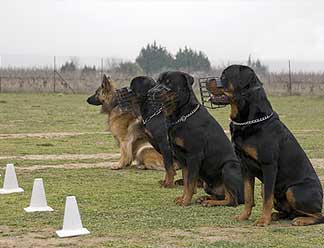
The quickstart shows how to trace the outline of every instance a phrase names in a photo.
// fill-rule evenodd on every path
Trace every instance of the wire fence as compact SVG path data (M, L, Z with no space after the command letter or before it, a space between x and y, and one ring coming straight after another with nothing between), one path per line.
M140 75L139 72L125 73L119 72L114 69L123 60L114 58L86 57L62 57L64 56L42 57L38 58L25 56L1 56L0 65L0 93L9 92L28 92L51 93L88 93L92 92L100 85L103 74L107 74L116 82L118 87L129 85L130 80L135 76ZM267 92L273 95L324 95L324 72L315 73L305 72L295 72L289 67L288 72L272 73L267 73L259 75ZM209 72L198 72L192 73L197 80L201 77L212 76L219 76L224 67L214 68ZM75 67L69 68L72 63Z

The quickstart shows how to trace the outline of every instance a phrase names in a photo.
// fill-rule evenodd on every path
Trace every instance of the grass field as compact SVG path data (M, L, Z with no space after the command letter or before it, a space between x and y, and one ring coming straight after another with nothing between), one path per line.
M106 168L118 159L118 149L111 135L106 130L106 116L98 114L99 109L85 103L86 95L40 94L0 94L0 163L1 171L0 184L2 186L5 164L9 162L15 163L20 186L25 189L25 193L6 195L0 195L0 247L160 247L324 247L324 225L304 227L292 227L288 221L276 222L265 228L258 228L251 225L259 217L261 206L260 189L257 185L257 204L249 221L242 223L235 222L232 217L241 212L243 205L236 208L226 207L205 208L194 204L188 207L179 207L174 204L173 199L182 193L182 188L168 189L159 188L157 181L163 177L163 172L137 170L133 168L116 171ZM271 102L285 124L291 129L306 152L316 163L316 169L323 182L324 178L324 97L271 97ZM69 195L76 195L84 226L92 232L89 236L60 239L55 235L55 230L61 229L62 225L65 199ZM47 194L48 204L56 210L51 213L24 213L23 208L28 206L34 178L43 177ZM227 129L229 108L211 111L215 118ZM205 193L200 189L194 199Z

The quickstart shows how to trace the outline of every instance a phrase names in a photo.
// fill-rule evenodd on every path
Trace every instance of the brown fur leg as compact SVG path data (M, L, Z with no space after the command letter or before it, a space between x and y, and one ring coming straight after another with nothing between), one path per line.
M182 203L188 189L188 184L187 186L188 178L188 169L185 167L183 167L182 170L183 184L184 186L183 191L183 195L179 197L176 198L175 201L177 205L181 205L181 203Z
M123 141L120 141L120 150L121 156L119 160L117 165L111 167L111 169L116 170L121 169L125 167L131 163L132 159L132 155L128 154L127 151L127 142Z
M197 185L197 179L189 183L189 182L187 183L188 187L188 188L181 204L178 205L187 206L191 204L193 194L195 194Z
M188 199L187 195L190 190L190 186L188 180L188 169L187 167L183 167L182 170L183 186L183 192L182 196L176 198L176 204L182 206L183 206L184 200L185 198Z
M266 226L270 224L271 220L272 211L273 205L273 193L268 199L264 199L263 204L263 209L261 217L255 222L255 225L258 226Z
M208 199L202 202L201 205L205 207L218 206L226 206L231 204L232 202L233 204L233 198L227 190L225 190L225 198L224 200Z
M174 181L174 177L176 174L176 172L174 168L173 167L166 171L166 172L164 180L161 180L160 183L161 186L167 188L171 188L175 186Z
M235 217L236 220L241 221L246 220L250 217L254 203L254 190L255 178L249 177L244 180L244 198L245 204L243 212L240 215L236 216Z

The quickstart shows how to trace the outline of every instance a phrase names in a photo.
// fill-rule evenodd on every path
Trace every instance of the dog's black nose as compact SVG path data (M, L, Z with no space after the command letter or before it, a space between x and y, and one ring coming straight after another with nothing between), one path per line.
M103 104L98 100L99 99L95 96L91 96L87 99L87 103L93 105L95 105L98 106Z

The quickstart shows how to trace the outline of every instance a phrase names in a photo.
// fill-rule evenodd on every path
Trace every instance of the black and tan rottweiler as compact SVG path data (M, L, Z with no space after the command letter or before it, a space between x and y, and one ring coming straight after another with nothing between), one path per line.
M175 157L179 162L182 169L184 184L184 191L182 196L176 198L176 204L185 206L191 203L192 197L196 190L196 185L199 177L205 182L206 190L212 196L206 196L199 199L200 203L205 206L225 205L234 206L244 202L244 188L240 165L237 159L231 143L225 134L222 128L208 112L204 107L200 105L193 91L192 86L194 79L186 73L176 71L174 72L165 72L160 75L158 81L158 87L153 88L150 92L151 95L167 95L166 92L174 95L174 104L165 109L166 118L169 124L168 130L169 140Z
M248 219L251 213L254 202L254 181L256 176L264 184L263 195L263 207L261 217L257 220L256 225L261 226L267 225L273 220L284 218L292 219L292 224L300 226L323 223L324 219L322 215L322 203L323 195L321 183L307 156L293 135L281 121L268 100L261 83L254 71L250 67L239 65L232 65L225 69L222 74L220 80L211 80L207 87L213 95L211 99L214 104L231 104L231 132L236 151L241 161L243 168L245 199L245 208L241 215L235 217L240 221ZM273 205L278 212L272 213Z
M163 159L166 172L164 180L160 180L161 186L169 188L174 186L174 180L176 164L174 164L173 155L168 141L167 130L166 122L164 114L159 103L151 102L147 95L148 91L157 85L154 79L149 77L143 76L138 76L131 80L130 87L131 91L137 99L133 105L133 110L135 107L135 113L139 113L143 120L144 129L148 136L150 142L158 152L162 154Z

